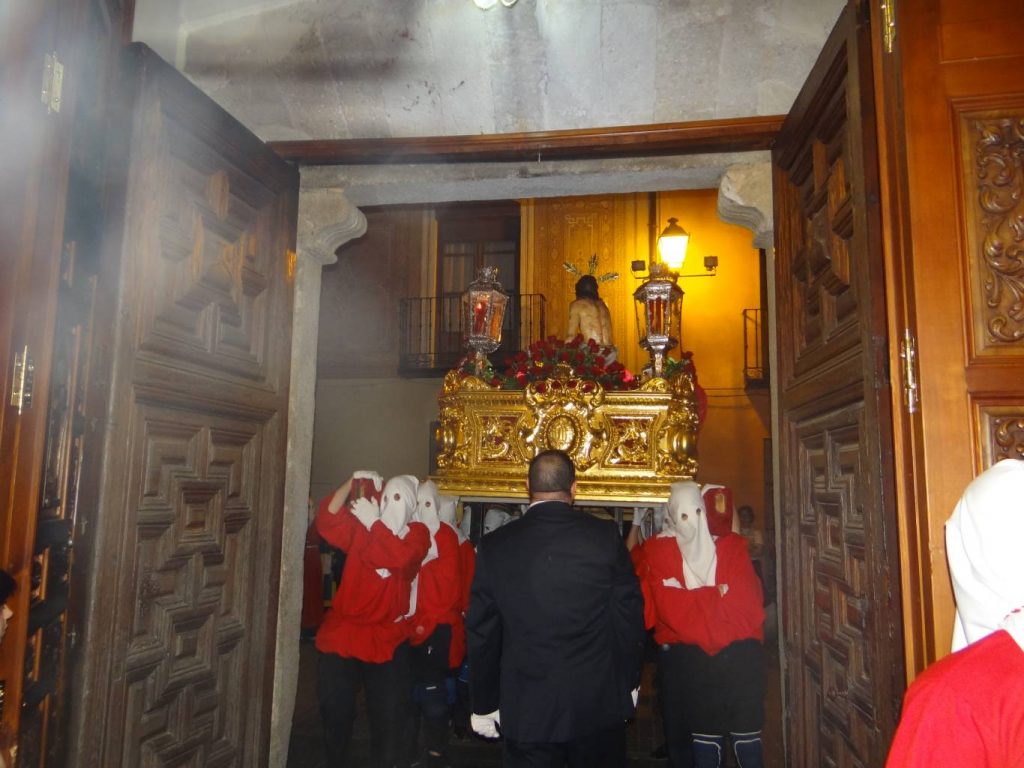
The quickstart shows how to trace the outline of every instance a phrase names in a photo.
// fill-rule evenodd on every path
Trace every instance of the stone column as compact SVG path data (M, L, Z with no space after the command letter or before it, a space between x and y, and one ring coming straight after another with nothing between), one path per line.
M283 768L286 764L297 686L300 621L303 581L303 551L307 526L307 501L309 492L315 403L316 361L321 288L321 271L323 266L337 262L336 249L366 232L367 223L364 214L349 201L339 189L317 189L300 192L299 202L292 338L285 496L271 732L269 763L270 768Z

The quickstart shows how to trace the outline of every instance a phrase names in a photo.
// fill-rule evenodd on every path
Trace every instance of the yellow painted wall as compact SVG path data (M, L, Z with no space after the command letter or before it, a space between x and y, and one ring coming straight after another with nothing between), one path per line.
M698 440L700 482L720 483L732 488L736 507L748 503L755 511L760 525L765 521L763 440L769 436L770 406L767 389L749 396L744 390L743 364L743 309L760 307L759 253L751 244L752 235L748 229L722 222L717 215L717 190L691 190L658 194L658 219L664 227L669 217L676 217L691 236L683 274L704 273L703 256L717 254L720 263L715 277L684 278L679 282L684 291L682 322L683 347L693 352L700 383L708 394L708 412Z
M657 194L655 235L673 215L691 235L687 261L682 274L704 273L703 256L714 254L720 258L716 277L681 278L680 285L684 289L682 348L693 352L700 382L709 395L708 414L697 445L700 455L699 481L720 483L733 488L735 503L752 505L760 523L764 518L764 439L768 437L769 401L767 390L749 395L744 390L743 364L743 309L760 307L759 252L752 247L750 230L722 222L716 213L717 190L693 190ZM620 279L600 285L600 292L610 309L619 359L631 370L638 373L650 358L639 346L632 294L642 281L632 276L629 263L635 259L649 260L650 228L649 220L650 196L642 193L534 200L524 203L522 281L529 291L545 294L548 332L564 336L568 304L573 300L575 277L564 269L564 260L584 268L591 253L598 254L598 272L619 271ZM679 347L670 354L679 356Z

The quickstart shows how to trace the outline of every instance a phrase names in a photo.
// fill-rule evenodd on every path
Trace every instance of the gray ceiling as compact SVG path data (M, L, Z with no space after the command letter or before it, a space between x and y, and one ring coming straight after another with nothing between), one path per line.
M838 0L519 0L512 8L477 9L471 0L137 0L135 38L146 42L263 139L376 138L558 130L786 113L844 3Z

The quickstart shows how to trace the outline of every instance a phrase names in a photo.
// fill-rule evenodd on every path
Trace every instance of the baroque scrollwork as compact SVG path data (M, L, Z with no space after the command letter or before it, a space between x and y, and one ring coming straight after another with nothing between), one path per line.
M605 391L598 383L584 379L555 378L542 382L531 382L524 391L524 401L530 410L518 431L531 456L545 449L563 450L571 456L578 471L585 471L599 461L607 444L607 431L603 423L604 419L598 410L604 399Z
M992 462L998 461L1005 458L1024 459L1024 414L1015 415L993 418L991 424L992 446Z
M693 379L689 373L682 373L672 379L672 398L667 409L666 417L657 435L657 469L660 474L693 476L697 471L696 438L699 425Z
M480 379L453 371L447 375L439 398L440 420L436 436L439 448L437 482L443 492L455 495L503 497L524 495L528 459L545 449L562 449L571 455L577 468L578 499L623 501L664 500L671 482L694 476L697 468L696 437L698 422L693 382L689 374L681 373L670 379L653 379L632 391L606 391L595 381L577 378L564 370L552 378L531 383L525 390L509 390L492 387Z
M975 216L978 220L981 276L987 313L986 323L991 343L1002 344L1018 342L1024 338L1024 188L1024 116L1016 115L969 120L976 157L977 191Z

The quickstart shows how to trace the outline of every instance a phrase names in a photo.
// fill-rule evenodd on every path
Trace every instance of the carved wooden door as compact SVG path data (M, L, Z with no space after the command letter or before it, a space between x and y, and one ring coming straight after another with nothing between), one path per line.
M893 483L890 387L885 361L886 349L883 260L879 237L878 184L868 26L852 2L843 12L784 125L773 154L777 244L776 275L779 338L781 530L780 535L788 764L798 766L880 766L884 762L904 683Z
M95 312L92 398L106 401L104 440L85 456L78 522L82 547L76 556L91 563L75 726L73 760L90 766L256 766L265 764L268 750L283 498L298 173L143 45L132 45L124 52L119 102L112 117L111 164L117 213L109 224Z

